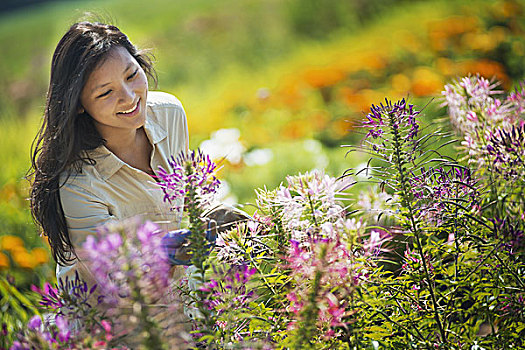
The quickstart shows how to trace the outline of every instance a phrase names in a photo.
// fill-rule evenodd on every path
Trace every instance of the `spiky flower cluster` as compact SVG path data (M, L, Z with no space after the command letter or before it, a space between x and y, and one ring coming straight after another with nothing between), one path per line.
M421 112L414 110L413 104L408 104L405 99L392 103L393 102L385 98L385 104L373 105L363 124L364 128L369 129L366 138L367 142L372 144L372 150L382 154L389 153L392 149L392 133L394 133L399 140L406 144L411 146L405 156L411 158L416 148L417 137L419 132L419 126L416 119Z
M170 266L161 244L161 232L157 226L151 222L141 223L137 217L115 224L109 224L100 229L97 237L89 236L83 246L86 258L104 299L104 303L116 307L129 304L131 297L138 290L146 303L157 303L168 291Z
M169 171L159 166L158 176L160 181L159 185L162 189L165 195L165 201L169 202L174 210L181 211L183 208L182 204L191 189L195 190L198 198L204 202L208 197L216 192L220 183L215 174L218 166L212 161L210 157L199 150L193 150L188 153L182 152L175 158L172 156L168 162L171 169Z
M40 305L51 312L44 319L39 315L35 315L30 319L24 332L19 334L11 349L27 350L32 349L107 349L114 336L112 332L112 325L104 316L100 310L91 306L90 300L96 290L96 285L88 288L87 283L81 280L77 272L74 279L59 279L56 289L46 282L43 289L33 286L31 288L41 296ZM126 349L123 347L117 347L112 343L112 349Z
M219 232L215 245L216 256L219 261L231 264L237 265L245 263L247 259L244 253L248 250L259 252L266 249L258 237L265 224L258 222L258 215L255 215L254 220L238 224L231 229L223 232Z
M66 317L58 315L55 318L53 323L43 322L40 316L35 316L28 322L26 332L18 336L18 340L14 341L10 349L11 350L54 349L73 349L71 350L106 349L125 350L129 348L122 346L110 345L113 338L111 324L106 320L102 320L100 324L93 328L91 333L72 331L75 328Z
M525 81L522 81L515 89L515 90L511 92L507 98L507 101L511 103L513 107L512 112L514 114L513 118L519 119L522 117L525 111Z
M524 171L525 161L525 122L521 121L520 125L514 125L507 129L499 128L492 132L488 141L486 148L488 154L493 162L493 169L507 179L523 178L525 175Z
M411 189L415 202L415 208L418 212L421 219L426 219L429 223L440 224L452 211L456 218L466 211L476 210L480 204L478 203L479 193L476 187L476 182L468 168L457 166L452 166L448 170L444 167L420 169L420 174L413 174L410 179Z
M291 276L295 283L295 288L286 295L290 302L289 311L295 315L290 327L296 327L296 323L317 323L320 328L324 330L326 336L334 335L334 327L343 325L346 311L348 307L348 298L358 283L360 275L356 270L352 254L341 239L312 239L310 245L311 249L304 248L298 242L292 241L290 250L286 258L287 264L291 271Z
M522 116L525 104L525 84L522 84L506 98L497 96L502 95L502 91L494 90L499 84L490 82L486 79L478 75L465 77L451 84L446 85L442 94L445 99L444 105L448 106L451 123L464 138L461 144L469 156L469 162L483 166L487 161L487 145L486 140L491 138L499 130L510 130Z
M345 209L339 202L338 198L349 185L349 180L338 180L327 175L323 171L316 170L300 175L287 177L288 186L281 186L273 193L263 198L259 195L259 203L261 207L279 211L284 228L289 233L292 240L300 242L306 242L308 237L322 230L325 236L330 236L333 232L333 224L344 225Z
M245 314L250 312L250 303L255 300L254 290L250 286L253 275L257 272L255 268L250 268L246 264L241 265L235 265L227 269L215 267L214 277L199 289L207 293L208 297L204 304L216 315L216 324L225 338L230 337L237 341L242 341L248 328L249 322L239 324L237 317L235 315Z
M496 217L490 220L493 225L493 230L496 237L502 240L502 246L508 253L513 255L516 254L521 253L521 254L525 253L525 231L523 227L523 215L521 220L515 221L509 218L503 218L503 219Z
M43 289L33 285L32 290L40 295L40 305L59 316L63 316L67 320L76 324L77 328L92 322L99 323L101 320L101 316L95 307L103 301L101 295L97 298L95 293L97 285L90 286L80 278L77 270L74 278L70 280L69 276L64 279L59 278L55 289L50 283L46 282Z
M506 111L508 111L508 105L503 105L499 99L494 98L494 95L501 94L501 91L493 90L499 85L496 83L492 83L480 76L464 77L452 84L445 85L445 89L442 93L445 97L445 103L448 107L452 125L456 127L463 135L470 135L475 134L480 123L486 123L489 125L498 125L505 119Z

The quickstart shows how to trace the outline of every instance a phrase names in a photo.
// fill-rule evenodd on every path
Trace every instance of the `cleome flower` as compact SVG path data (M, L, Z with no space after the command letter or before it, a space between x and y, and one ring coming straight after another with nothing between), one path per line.
M487 140L500 133L496 130L511 130L519 122L525 106L525 84L521 83L519 87L506 98L498 97L503 92L495 89L500 83L489 81L479 75L466 77L446 86L442 94L445 100L443 104L447 106L451 122L454 127L464 139L461 144L468 155L470 163L474 163L481 167L487 163L487 152L492 152L489 146L494 147L494 145L487 144Z
M341 180L331 177L318 169L301 175L287 177L288 186L282 185L270 195L266 194L266 197L259 196L258 202L261 207L273 210L278 210L284 228L290 235L293 241L306 242L308 237L323 230L327 223L335 223L344 217L346 210L342 205L340 200L345 189L349 187L350 183L348 179Z
M507 129L499 128L492 132L487 144L486 149L493 163L495 171L500 174L506 179L521 178L525 175L525 122L522 121L520 125L514 125Z
M116 224L111 224L104 226L100 229L97 237L89 236L83 246L88 264L98 284L99 290L104 297L104 302L115 307L128 303L134 290L140 292L146 303L155 303L167 294L169 283L169 274L170 266L162 248L160 230L156 225L148 221L143 223L137 218L132 218Z
M465 209L457 210L461 207L470 210L476 210L479 205L479 194L476 181L472 175L470 169L458 166L453 166L448 169L442 167L434 168L420 168L420 174L413 173L409 180L412 192L418 213L422 218L426 219L428 223L439 225L451 211L456 215L464 214Z
M287 308L289 312L295 315L295 319L290 326L295 327L298 321L305 322L313 322L305 319L312 315L307 310L314 308L318 325L328 335L333 334L333 328L344 324L344 319L347 314L349 296L351 295L355 287L359 282L359 275L352 258L352 254L343 242L339 239L328 239L319 238L311 240L309 245L311 249L304 248L297 241L291 241L291 247L285 258L287 262L286 266L291 270L290 275L296 286L286 295L290 304ZM315 293L315 301L312 305L312 293Z
M171 168L170 172L160 166L158 172L159 184L165 195L165 200L173 205L173 210L182 211L182 204L189 192L193 190L197 192L197 196L200 200L205 202L208 197L216 192L220 183L219 179L215 175L218 166L212 161L210 157L199 150L197 151L193 150L188 153L182 152L175 158L172 156L168 162Z
M369 130L364 140L370 144L373 151L378 152L387 158L393 147L390 145L394 142L401 142L408 147L404 156L411 160L417 145L417 138L419 131L419 125L417 121L420 112L415 110L413 104L408 104L405 98L394 103L385 98L385 104L373 105L362 126Z

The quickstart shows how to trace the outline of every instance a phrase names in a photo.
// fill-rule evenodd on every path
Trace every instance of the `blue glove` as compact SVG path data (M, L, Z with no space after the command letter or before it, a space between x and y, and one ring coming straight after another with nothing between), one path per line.
M189 253L189 245L190 243L188 239L189 235L191 235L191 231L186 229L178 229L180 230L169 231L161 240L161 246L166 254L171 265L183 265L187 266L191 265L191 256ZM217 237L216 232L211 227L211 220L208 224L208 228L206 231L206 238L210 244L206 246L208 247L207 255L213 246L215 246L215 242Z

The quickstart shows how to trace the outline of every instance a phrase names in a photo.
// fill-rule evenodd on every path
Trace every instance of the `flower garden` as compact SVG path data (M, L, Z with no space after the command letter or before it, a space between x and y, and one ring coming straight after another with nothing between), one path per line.
M294 52L244 78L248 68L244 66L215 75L213 92L196 93L200 82L165 83L164 90L180 91L189 118L192 148L203 150L174 156L171 168L158 171L167 200L186 217L184 229L166 234L153 223L135 219L102 229L83 246L92 256L92 269L100 277L98 286L88 286L80 279L53 282L53 266L44 240L38 236L27 213L27 183L19 179L27 169L20 148L0 157L9 166L0 178L0 283L1 335L0 348L24 349L57 348L82 349L100 348L323 349L524 349L525 182L525 85L519 81L525 77L524 3L516 1L479 1L476 8L438 0L429 4L399 5L396 15L369 21L363 30L318 41L304 39ZM214 200L246 203L244 220L219 231L205 216L207 206ZM24 134L39 123L31 116L18 121L3 116L6 144L13 145L32 138ZM425 20L410 22L413 16L425 13ZM179 249L184 244L185 258L181 261ZM185 270L182 277L174 278L175 271ZM13 103L4 110L21 108Z

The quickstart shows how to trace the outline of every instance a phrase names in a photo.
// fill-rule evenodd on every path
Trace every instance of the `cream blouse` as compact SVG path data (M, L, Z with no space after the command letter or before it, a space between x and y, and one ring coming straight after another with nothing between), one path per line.
M81 173L72 174L60 189L60 198L72 243L81 258L81 247L87 236L95 234L97 227L111 221L117 221L139 215L143 218L155 222L162 228L168 230L179 228L181 217L170 210L170 206L163 201L164 194L152 177L122 161L102 145L88 154L96 161L95 165L83 165ZM147 114L144 128L147 136L153 147L150 164L155 173L159 166L169 170L168 160L171 155L175 157L183 150L187 151L189 146L187 122L185 112L179 100L170 94L149 91L147 101ZM57 265L56 278L74 277L76 269L88 284L96 283L83 262L78 260L71 266Z

